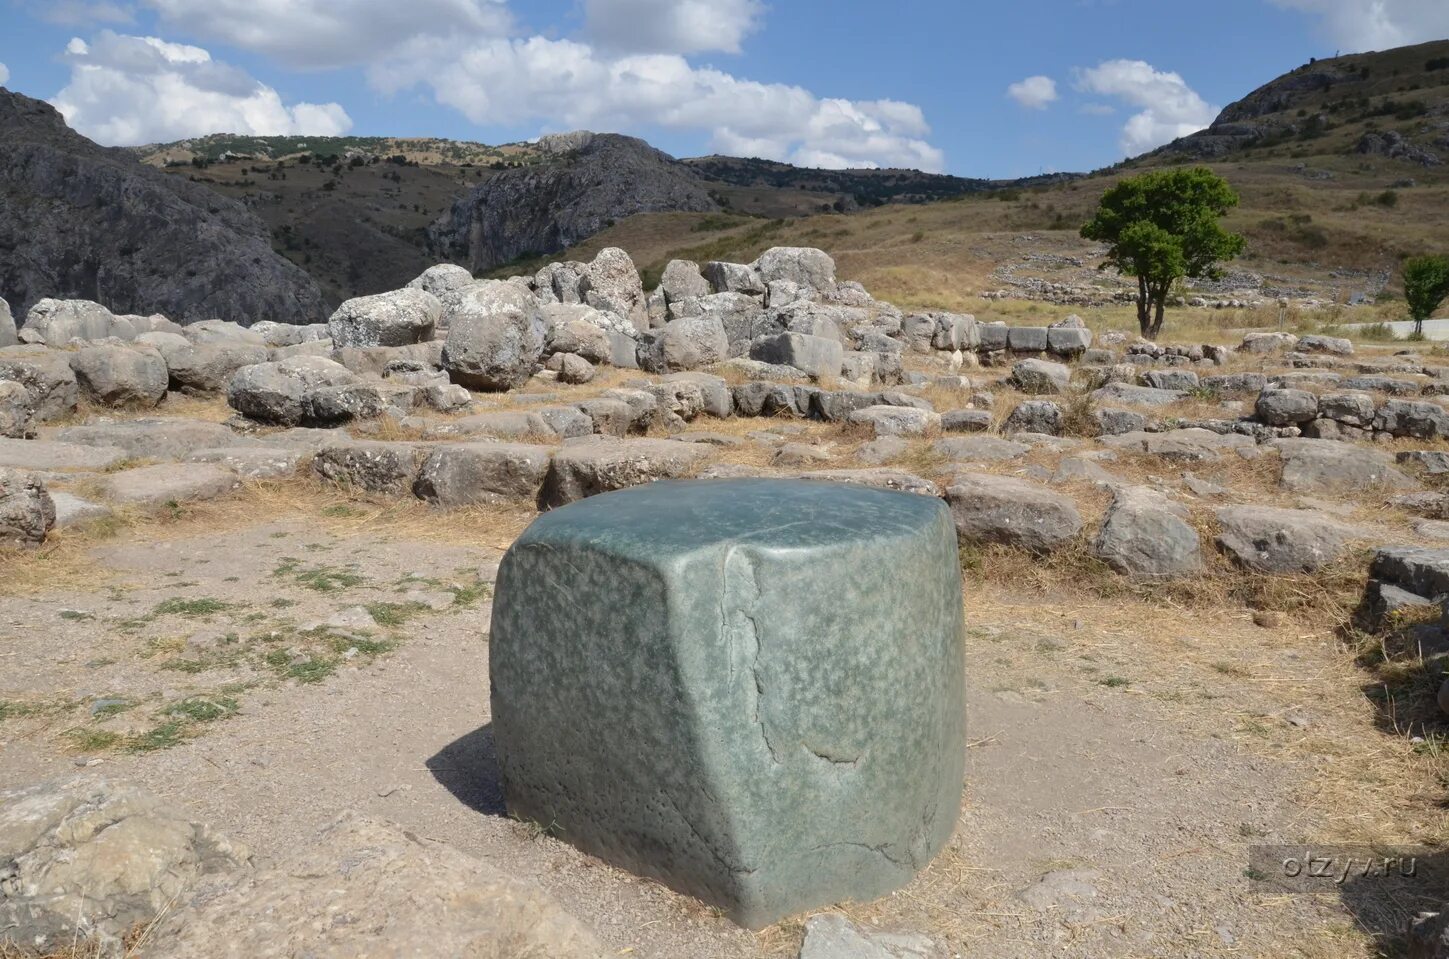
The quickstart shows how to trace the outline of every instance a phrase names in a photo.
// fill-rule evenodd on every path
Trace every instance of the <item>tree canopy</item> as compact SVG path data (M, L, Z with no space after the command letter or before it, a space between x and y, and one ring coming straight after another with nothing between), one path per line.
M1217 278L1222 274L1217 264L1241 254L1245 245L1243 237L1224 231L1217 220L1240 201L1236 193L1225 180L1204 167L1147 172L1124 180L1104 193L1094 217L1081 230L1082 237L1108 244L1107 264L1139 280L1137 303L1141 335L1155 340L1162 328L1167 297L1174 283L1183 278Z
M1449 294L1449 256L1429 255L1407 260L1403 268L1406 300L1408 304L1411 318L1415 321L1415 333L1422 334L1422 322L1429 318Z

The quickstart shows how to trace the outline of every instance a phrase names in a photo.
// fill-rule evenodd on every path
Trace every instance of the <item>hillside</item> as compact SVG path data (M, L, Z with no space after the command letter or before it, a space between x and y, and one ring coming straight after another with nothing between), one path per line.
M1169 158L1220 159L1233 157L1245 159L1302 158L1325 155L1383 157L1426 167L1441 166L1449 156L1449 39L1376 53L1358 54L1310 62L1274 80L1227 107L1207 129L1164 146L1143 159L1149 162Z
M969 192L923 205L879 207L846 216L833 212L769 221L681 215L628 219L562 255L585 260L603 245L621 245L653 276L671 259L748 259L774 244L819 246L834 255L843 273L893 302L924 308L960 308L990 315L1012 308L980 294L1005 290L1016 297L1098 310L1097 320L1112 322L1126 284L1097 270L1101 251L1077 235L1102 192L1123 175L1158 166L1204 164L1231 181L1243 202L1227 219L1228 227L1247 236L1249 248L1222 282L1197 284L1192 291L1210 300L1275 301L1279 296L1338 304L1382 302L1385 315L1396 315L1397 268L1402 257L1449 247L1449 161L1449 126L1449 41L1306 64L1228 107L1209 129L1107 170L1079 178ZM1240 310L1224 310L1214 319L1227 327L1248 322ZM519 270L537 268L536 261L517 265Z
M69 129L60 115L46 103L0 88L0 293L18 316L44 296L96 299L119 313L162 313L179 322L218 318L248 323L263 319L303 324L325 318L327 311L319 287L307 274L271 251L267 227L242 205L195 184L145 166L124 151L103 148Z

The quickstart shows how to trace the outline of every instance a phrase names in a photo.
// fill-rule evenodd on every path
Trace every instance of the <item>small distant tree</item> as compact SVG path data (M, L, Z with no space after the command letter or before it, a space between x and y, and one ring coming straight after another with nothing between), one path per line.
M1422 327L1424 320L1429 319L1449 294L1449 256L1439 255L1429 255L1410 259L1404 264L1403 271L1406 298L1415 327L1415 338L1422 338Z
M1104 193L1095 216L1080 231L1084 238L1109 244L1106 265L1138 279L1137 313L1142 336L1155 340L1163 327L1166 300L1174 284L1182 278L1220 278L1219 262L1237 257L1246 246L1243 237L1223 231L1217 219L1239 203L1239 197L1224 179L1202 167L1148 172L1122 181Z

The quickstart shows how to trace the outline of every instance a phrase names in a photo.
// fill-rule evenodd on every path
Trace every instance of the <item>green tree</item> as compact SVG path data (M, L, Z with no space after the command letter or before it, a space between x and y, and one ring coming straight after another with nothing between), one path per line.
M1245 249L1243 237L1223 231L1217 220L1240 201L1227 182L1208 169L1202 167L1148 172L1122 181L1104 193L1095 216L1080 231L1084 238L1109 244L1106 264L1138 279L1137 313L1142 336L1153 340L1161 333L1167 297L1175 282L1182 278L1219 278L1218 262L1238 256Z
M1430 318L1449 293L1449 256L1439 255L1430 255L1410 259L1404 264L1403 271L1405 294L1411 317L1415 323L1415 337L1421 337L1423 321Z

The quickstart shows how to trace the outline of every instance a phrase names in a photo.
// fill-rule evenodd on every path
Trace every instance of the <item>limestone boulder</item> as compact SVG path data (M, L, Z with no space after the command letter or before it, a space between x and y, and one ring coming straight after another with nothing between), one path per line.
M1279 451L1283 464L1280 482L1283 487L1298 492L1360 492L1373 490L1402 491L1414 489L1418 484L1395 467L1393 456L1379 451L1331 440L1295 438L1273 440L1270 445Z
M30 309L18 336L22 342L39 344L55 348L66 346L71 340L100 340L112 337L128 340L135 338L136 331L130 323L120 319L104 306L88 300L64 300L45 298L35 303Z
M1039 554L1048 553L1075 538L1084 526L1074 502L1066 496L1027 480L988 474L967 473L956 476L945 492L960 540L967 542L998 543L1017 547Z
M582 302L597 309L613 313L626 319L641 331L649 326L645 293L639 273L628 253L618 247L603 248L586 267L579 288Z
M313 459L313 471L320 477L342 486L378 493L405 494L412 491L419 469L419 461L423 450L415 443L347 440L330 443L319 449Z
M3 893L0 897L0 938L49 954L70 949L76 941L94 939L107 954L122 954L122 938L135 925L145 926L220 877L244 871L251 859L247 848L193 820L187 812L131 785L84 778L0 790L0 862L5 863ZM214 955L215 940L194 955Z
M1162 579L1177 578L1198 572L1202 567L1200 536L1189 523L1187 509L1147 487L1118 487L1093 545L1093 553L1116 571L1141 579Z
M1063 364L1037 359L1026 359L1013 366L1010 377L1010 384L1027 394L1059 394L1065 392L1070 384L1071 370Z
M301 356L278 361L242 367L233 375L227 386L227 404L243 415L264 423L289 426L303 424L309 420L308 395L319 388L351 385L358 382L357 376L337 362L320 357Z
M1220 529L1216 543L1226 555L1245 568L1264 573L1312 573L1342 557L1348 544L1359 533L1353 527L1317 512L1264 506L1241 505L1219 508L1216 513Z
M553 458L540 495L540 503L546 507L557 507L599 494L686 475L708 457L708 451L700 445L653 439L619 439L599 437L563 446Z
M640 340L637 353L638 367L651 373L667 373L697 369L721 363L729 357L729 341L721 321L717 318L701 316L670 322L662 329Z
M30 547L40 545L56 523L56 509L43 481L37 476L8 468L0 468L0 545ZM0 805L0 816L4 815L3 805ZM0 900L0 911L4 901Z
M245 873L227 889L199 897L169 916L153 936L146 954L154 959L299 959L399 959L404 956L503 957L549 957L553 959L601 959L608 954L595 935L543 891L454 848L392 824L348 812L269 869Z
M12 380L0 379L0 437L22 439L35 437L37 429L36 405L34 397L24 385Z
M418 287L410 288L348 299L328 319L328 335L335 348L403 346L432 339L434 331L442 315L443 305L436 295Z
M445 509L495 504L511 500L535 500L543 483L554 451L549 447L510 443L460 443L440 445L431 452L423 463L414 486L414 492L418 497Z
M266 347L257 344L216 342L163 348L162 353L167 365L171 389L188 393L209 393L225 391L235 373L245 367L268 362L271 354Z
M62 417L75 412L79 401L79 387L66 353L37 346L21 346L0 351L0 379L21 383L31 394L34 401L35 418L42 422Z
M95 345L72 353L69 360L81 392L87 399L102 405L116 407L155 407L165 396L169 379L167 364L159 352L153 349L111 345Z
M419 289L440 299L475 282L474 278L470 271L464 267L455 264L443 263L430 267L407 284L408 288Z
M536 369L544 349L546 329L540 303L531 293L515 284L498 281L484 281L465 288L458 296L450 311L449 328L442 354L442 365L454 383L472 390L501 391L516 388L524 384Z

